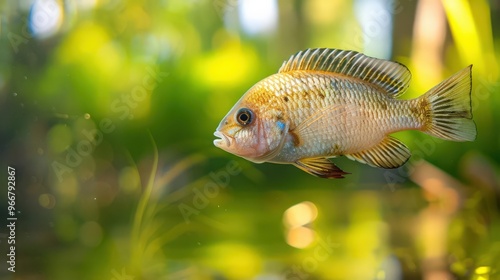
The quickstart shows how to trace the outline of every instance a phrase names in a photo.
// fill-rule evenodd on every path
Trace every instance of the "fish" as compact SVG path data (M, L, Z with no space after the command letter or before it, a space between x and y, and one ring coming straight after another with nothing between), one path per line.
M313 48L298 52L285 61L276 74L271 75L253 85L234 105L216 128L214 146L255 163L267 162L281 164L291 164L312 175L323 178L344 178L347 173L335 165L330 159L342 156L375 167L387 169L397 168L405 164L411 156L410 148L390 134L406 130L417 130L438 138L459 142L476 140L477 129L473 120L471 101L472 77L472 64L455 73L417 98L405 100L397 98L409 88L411 74L407 67L400 63L371 57L355 51L327 48Z

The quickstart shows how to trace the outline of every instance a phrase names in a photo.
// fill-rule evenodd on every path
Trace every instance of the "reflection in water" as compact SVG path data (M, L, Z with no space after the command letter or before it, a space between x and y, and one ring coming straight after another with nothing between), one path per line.
M454 278L447 268L447 261L448 251L446 242L449 231L451 219L461 206L460 190L464 188L462 184L444 172L430 164L423 161L416 166L411 178L423 188L425 197L428 202L428 206L421 211L417 221L416 240L420 248L422 257L422 273L425 279L431 280L448 279Z
M238 9L240 20L243 30L247 33L252 34L267 33L271 33L276 27L278 19L278 9L276 0L240 0L238 4Z
M310 245L314 241L315 231L309 228L310 224L315 220L318 214L317 208L312 202L306 201L292 206L285 211L283 217L283 221L286 227L285 236L286 234L286 241L290 246L298 248L304 248Z

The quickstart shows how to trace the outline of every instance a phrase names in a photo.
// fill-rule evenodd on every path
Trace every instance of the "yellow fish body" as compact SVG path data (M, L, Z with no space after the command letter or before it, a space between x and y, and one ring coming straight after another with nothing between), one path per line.
M213 141L214 145L226 151L256 163L267 162L292 164L313 175L326 178L342 178L346 174L327 158L342 156L380 168L396 168L404 164L411 155L409 149L401 142L388 134L404 130L419 130L433 136L452 141L473 141L476 136L476 128L472 119L471 104L471 64L439 84L418 98L410 100L395 99L409 87L411 74L405 66L396 62L373 58L354 51L321 48L302 51L286 60L277 73L262 80L249 89L222 120L214 135L220 138Z

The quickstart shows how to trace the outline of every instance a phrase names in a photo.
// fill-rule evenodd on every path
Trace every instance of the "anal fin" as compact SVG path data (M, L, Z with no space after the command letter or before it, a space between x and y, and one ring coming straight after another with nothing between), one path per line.
M410 158L411 154L408 148L401 142L397 139L388 135L385 139L375 146L367 150L360 152L352 154L346 155L348 158L377 167L384 168L388 169L397 168L401 166Z
M304 171L312 175L323 178L343 178L345 177L342 175L351 174L342 170L329 160L326 158L305 158L295 162L294 165Z

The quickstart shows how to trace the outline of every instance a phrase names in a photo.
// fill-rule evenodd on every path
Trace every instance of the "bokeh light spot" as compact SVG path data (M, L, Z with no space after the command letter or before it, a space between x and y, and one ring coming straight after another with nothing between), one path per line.
M480 266L475 269L475 273L478 275L484 275L489 273L490 271L490 267L486 266Z
M41 194L38 199L38 201L40 205L41 206L48 209L52 209L55 205L56 204L56 200L54 196L51 194L45 193L47 194Z
M274 30L276 27L278 19L278 6L276 0L240 0L239 10L239 14L242 26L244 31L250 34L268 33Z
M103 235L101 226L96 222L94 221L90 221L83 224L80 228L80 235L79 235L81 243L83 244L90 247L94 247L100 244Z
M318 212L317 208L313 202L305 201L292 206L285 211L283 215L283 221L286 227L286 231L285 234L286 238L286 242L291 246L297 248L304 248L310 245L314 240L315 236L315 232L307 226L309 225L317 218Z
M130 194L133 193L139 189L140 181L139 174L136 168L128 167L124 167L120 173L119 179L119 183L120 187L126 194Z
M219 49L213 53L202 58L195 67L195 71L193 73L196 81L202 82L209 86L216 87L232 87L241 85L245 81L254 73L257 67L257 57L253 49L242 46L238 41L228 41Z
M287 209L284 214L284 223L290 227L296 227L305 225L315 220L317 216L318 212L317 208L312 202L306 201L295 205Z
M60 203L64 205L68 205L74 202L78 193L78 187L79 185L77 180L74 175L75 174L67 174L65 178L61 181L56 184L56 189Z
M48 146L51 152L55 154L58 154L64 151L71 145L72 141L72 135L71 131L69 127L65 125L59 124L51 128L47 135Z
M312 229L305 227L299 226L301 227L296 227L289 230L286 237L286 241L290 246L301 249L305 248L311 244L314 240L315 233Z
M63 11L61 6L59 2L54 0L35 0L31 8L29 19L29 26L32 33L35 37L40 38L44 38L49 37L57 33L61 26L63 18Z
M243 244L233 243L225 243L221 244L218 244L210 248L209 255L209 261L213 266L224 270L228 279L250 279L254 276L254 272L262 269L261 258L253 248ZM235 256L230 258L226 256Z

